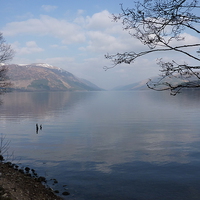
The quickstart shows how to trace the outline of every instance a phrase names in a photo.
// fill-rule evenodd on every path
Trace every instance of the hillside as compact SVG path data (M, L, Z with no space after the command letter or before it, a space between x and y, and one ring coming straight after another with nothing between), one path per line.
M152 82L152 85L150 86L154 87L155 90L163 90L169 87L167 85L166 87L166 82L174 86L180 85L180 84L184 86L184 84L191 84L200 85L200 80L195 77L196 76L191 76L190 79L186 78L184 79L172 77L167 77L161 81L160 82L160 77L155 77L151 78ZM134 83L132 84L121 86L116 87L112 90L124 91L139 90L143 90L148 89L147 84L147 82L150 80L142 80L144 81ZM159 82L159 83L157 86L156 83ZM151 82L148 83L151 84Z
M116 87L112 90L122 91L135 90L141 90L148 89L147 85L145 84L149 81L147 80L142 80L144 81L134 83L132 84L121 86Z
M94 84L86 80L78 78L72 74L60 68L52 66L52 65L40 63L36 63L34 64L15 64L5 65L8 69L8 76L13 85L12 89L16 90L25 91L39 91L37 90L55 91L59 90L62 91L96 91L103 90Z

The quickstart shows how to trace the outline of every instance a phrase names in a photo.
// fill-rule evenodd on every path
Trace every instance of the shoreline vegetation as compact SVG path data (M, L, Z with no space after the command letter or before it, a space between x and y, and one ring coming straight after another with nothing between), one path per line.
M37 177L35 172L34 170L27 167L23 170L18 168L18 166L9 162L0 162L0 200L62 200L64 199L54 193L58 193L58 191L54 191L50 188L42 184L46 182L46 181L45 177ZM69 193L64 191L63 195L69 195ZM35 176L30 175L35 173Z

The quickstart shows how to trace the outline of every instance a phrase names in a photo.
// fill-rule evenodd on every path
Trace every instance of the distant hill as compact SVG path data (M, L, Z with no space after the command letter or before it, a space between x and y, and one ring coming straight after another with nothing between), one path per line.
M152 80L152 84L157 83L159 80L159 84L155 86L153 85L151 86L158 90L162 90L168 87L165 83L167 82L168 83L174 86L176 86L180 84L184 85L185 83L186 85L190 83L198 85L200 85L200 80L195 77L196 76L192 76L188 79L189 78L180 78L170 77L172 78L167 77L161 81L160 82L160 77L154 77L150 79ZM123 86L119 86L114 88L113 90L123 91L138 90L143 90L148 89L147 84L147 82L150 80L143 80L143 81ZM150 85L151 83L151 82L149 83ZM164 84L161 83L163 82Z
M25 91L39 91L43 90L48 91L58 91L56 90L65 91L98 91L102 90L102 89L87 80L81 79L66 71L62 69L48 64L40 63L36 63L32 64L14 64L6 65L8 69L8 76L13 85L12 89L16 90Z
M112 89L114 90L121 91L140 90L148 89L147 85L145 84L149 81L147 80L142 80L144 81L134 83L132 84L127 85L123 86L119 86Z

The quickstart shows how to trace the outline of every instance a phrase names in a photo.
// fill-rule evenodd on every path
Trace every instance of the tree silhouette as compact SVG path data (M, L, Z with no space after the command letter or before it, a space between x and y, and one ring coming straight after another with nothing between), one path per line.
M180 53L186 57L190 58L191 62L190 64L186 63L178 63L178 61L171 60L169 63L160 58L158 63L161 68L160 78L157 80L150 80L147 84L148 87L155 90L171 90L171 94L175 95L183 88L193 88L200 87L200 65L198 64L200 60L198 53L200 53L199 46L200 48L200 43L182 43L186 39L183 33L187 32L198 37L200 32L199 28L200 20L198 13L200 7L197 0L144 0L143 4L139 1L135 3L133 8L124 9L122 4L121 7L122 12L118 15L113 15L113 20L116 21L122 20L123 28L128 31L130 35L138 40L147 47L147 50L139 52L134 51L114 54L114 55L107 54L105 57L113 61L113 67L122 63L131 64L138 58L149 54L161 52L172 52ZM111 67L105 67L105 69L109 69Z
M6 62L12 59L14 55L14 52L12 48L11 49L11 45L7 44L4 38L2 33L0 33L0 94L5 93L7 89L10 85L11 87L11 82L9 82L9 77L8 79L7 72L8 70L6 66L5 67L5 62Z

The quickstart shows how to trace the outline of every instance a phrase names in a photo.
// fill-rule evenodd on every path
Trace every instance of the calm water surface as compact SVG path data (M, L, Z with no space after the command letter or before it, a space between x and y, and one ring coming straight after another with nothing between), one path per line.
M55 177L59 183L53 186L50 180L48 184L62 192L66 190L71 193L65 199L76 200L186 200L200 199L200 107L200 92L183 93L174 97L166 93L147 91L136 91L134 92L63 92L41 93L8 93L2 97L4 103L0 107L0 133L4 134L11 142L9 152L14 151L15 158L14 162L34 168L41 176L45 176L49 180ZM36 133L35 124L43 124L43 129Z

